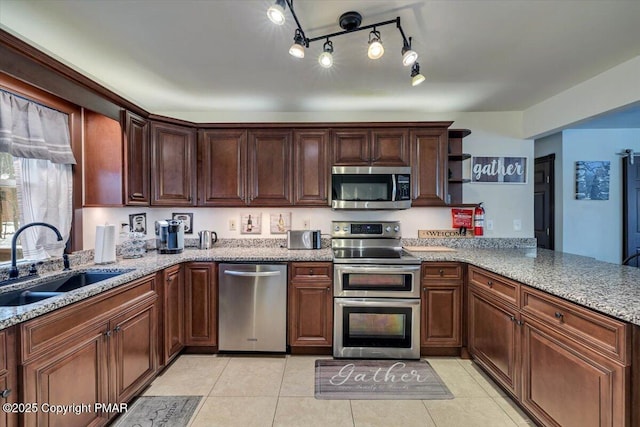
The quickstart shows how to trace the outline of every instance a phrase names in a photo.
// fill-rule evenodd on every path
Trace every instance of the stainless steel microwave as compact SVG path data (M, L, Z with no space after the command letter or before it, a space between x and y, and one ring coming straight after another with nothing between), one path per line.
M408 209L411 205L411 167L363 166L333 166L332 171L331 205L332 209L372 210L391 209Z

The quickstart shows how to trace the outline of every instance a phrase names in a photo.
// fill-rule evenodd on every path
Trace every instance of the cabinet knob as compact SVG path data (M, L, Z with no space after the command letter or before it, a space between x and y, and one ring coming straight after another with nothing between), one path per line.
M121 326L119 325L115 327L113 331L114 332L116 333L120 331L121 330Z
M109 330L105 332L104 335L106 337L111 337L112 333L112 332L113 331Z
M555 318L562 320L563 318L563 313L559 312L555 312L554 314Z
M487 284L489 287L493 287L493 283L490 279L489 281L488 279Z
M314 274L313 269L310 269L309 271L309 275L313 275Z
M11 389L5 389L1 391L0 392L0 397L3 398L7 398L11 393Z
M326 288L328 293L329 291L330 293L331 289L329 286Z
M439 271L440 276L443 276L444 275L444 271L445 270L441 269Z
M426 292L427 291L427 287L423 287L423 291Z

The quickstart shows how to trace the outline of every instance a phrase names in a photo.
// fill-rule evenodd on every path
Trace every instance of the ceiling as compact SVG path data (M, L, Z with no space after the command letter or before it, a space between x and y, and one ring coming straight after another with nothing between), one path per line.
M29 42L152 113L179 116L194 112L222 112L413 111L434 112L521 111L640 54L640 1L634 0L359 0L294 0L294 7L308 38L341 30L336 22L341 14L352 9L363 14L362 26L400 16L405 35L413 37L413 48L419 53L421 70L427 79L421 86L411 87L409 69L401 65L402 38L394 25L379 27L386 52L378 62L366 58L368 30L333 38L335 66L329 70L319 67L317 60L323 41L312 43L303 60L291 57L287 51L293 40L295 25L288 9L286 25L279 27L268 21L265 11L275 0L0 0L0 22L2 28ZM626 118L640 123L637 105L624 113Z

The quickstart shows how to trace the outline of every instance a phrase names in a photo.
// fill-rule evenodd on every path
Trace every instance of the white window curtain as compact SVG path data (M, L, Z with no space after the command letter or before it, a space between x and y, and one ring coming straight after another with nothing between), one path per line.
M70 233L72 213L72 164L76 163L71 148L67 115L4 91L0 91L0 151L8 152L15 157L14 164L21 225L37 221L46 222L58 228L64 240L60 243L52 231L44 227L33 227L24 231L20 236L24 258L36 260L61 255Z

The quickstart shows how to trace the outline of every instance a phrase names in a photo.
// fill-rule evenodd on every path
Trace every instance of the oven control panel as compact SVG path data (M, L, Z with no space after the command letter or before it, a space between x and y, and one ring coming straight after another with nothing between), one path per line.
M380 221L372 222L350 221L332 221L332 238L393 238L397 239L401 237L400 228L400 223L396 221Z

